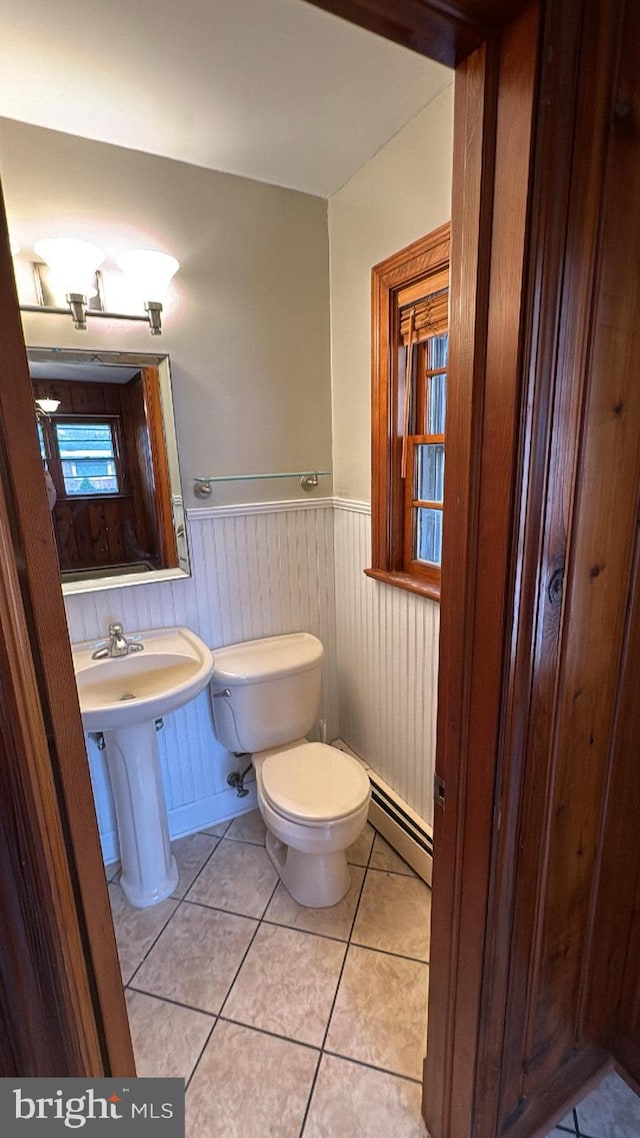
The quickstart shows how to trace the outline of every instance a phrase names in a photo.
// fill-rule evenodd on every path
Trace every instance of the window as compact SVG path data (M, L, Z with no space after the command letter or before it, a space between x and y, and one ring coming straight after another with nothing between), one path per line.
M373 269L372 500L372 567L365 572L376 578L439 600L442 552L448 348L449 227L445 225Z
M116 448L113 426L110 422L63 422L55 421L54 428L65 491L69 495L118 493L120 488L116 468Z
M70 497L116 495L122 493L119 438L120 430L119 420L115 417L66 417L52 416L38 423L41 454L46 461L57 488L59 497Z

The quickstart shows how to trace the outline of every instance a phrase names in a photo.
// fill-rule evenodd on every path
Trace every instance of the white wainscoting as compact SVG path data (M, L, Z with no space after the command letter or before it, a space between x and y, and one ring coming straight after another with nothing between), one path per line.
M368 505L340 500L315 500L200 509L187 512L193 572L191 579L132 586L66 597L67 617L72 642L103 637L110 621L118 618L128 630L184 624L196 631L212 649L236 641L301 630L313 632L324 642L326 653L322 717L326 720L328 739L340 735L426 822L432 823L432 789L435 743L439 605L364 577L363 569L370 563L370 513ZM242 800L226 785L227 774L239 764L214 737L208 692L167 717L158 741L172 837L229 818L255 805L254 791ZM117 843L110 789L102 755L90 740L88 749L105 861L117 858Z
M189 510L187 514L193 574L190 579L131 586L66 597L67 621L72 642L104 637L110 620L121 620L126 631L183 624L195 630L212 649L234 642L301 630L312 632L322 640L326 651L322 713L330 739L339 733L335 679L335 615L332 499L311 500ZM214 736L208 693L168 716L158 740L172 838L230 817L255 806L254 791L242 800L226 784L227 773L238 767L238 760L221 747ZM109 784L102 755L90 740L88 750L105 861L117 858L115 824Z
M335 500L336 647L338 666L338 709L341 738L375 770L411 808L432 825L434 808L432 803L436 729L439 605L428 599L366 577L362 571L370 564L371 517L368 504Z

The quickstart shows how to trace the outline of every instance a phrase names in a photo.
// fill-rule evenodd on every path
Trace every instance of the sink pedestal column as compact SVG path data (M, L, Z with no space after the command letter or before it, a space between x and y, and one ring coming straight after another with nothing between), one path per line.
M167 814L161 778L155 728L155 723L151 721L125 728L104 732L105 750L113 791L119 838L122 872L120 883L129 902L136 907L148 907L161 901L172 893L178 883L178 869L170 848Z

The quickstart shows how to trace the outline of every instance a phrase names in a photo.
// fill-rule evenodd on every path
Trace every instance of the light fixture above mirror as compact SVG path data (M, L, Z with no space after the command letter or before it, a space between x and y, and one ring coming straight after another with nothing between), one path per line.
M110 311L105 302L105 252L95 244L74 238L55 237L36 241L33 250L37 260L31 261L37 304L20 304L21 311L71 315L75 328L82 331L87 329L87 319L94 317L148 322L151 335L160 335L162 330L161 316L168 286L180 266L175 257L157 250L134 250L120 254L115 258L116 272L125 281L133 305L145 313ZM19 255L16 247L13 256Z

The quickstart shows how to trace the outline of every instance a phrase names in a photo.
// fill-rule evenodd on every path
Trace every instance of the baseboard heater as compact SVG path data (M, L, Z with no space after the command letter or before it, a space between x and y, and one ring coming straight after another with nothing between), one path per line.
M371 799L369 811L369 821L382 835L391 846L415 871L427 884L431 885L433 860L433 835L431 827L366 763L343 740L337 740L333 743L357 758L365 767L371 783Z

